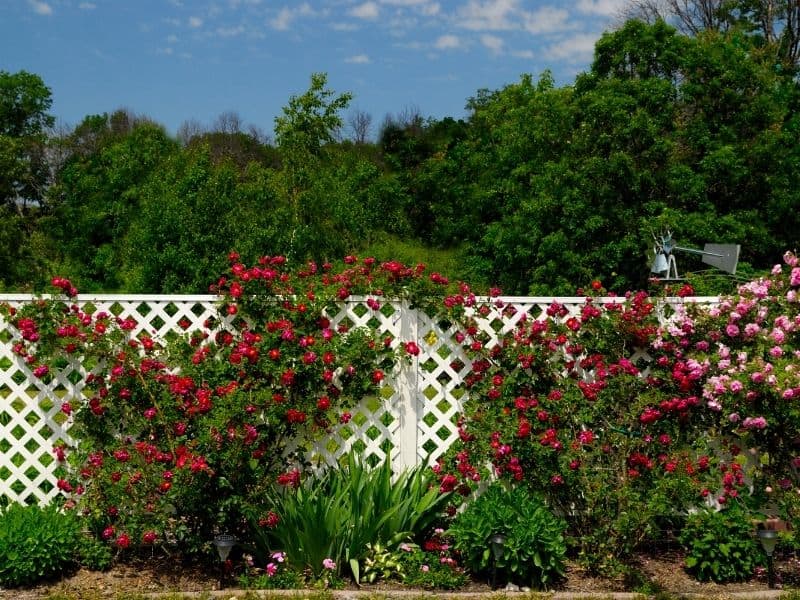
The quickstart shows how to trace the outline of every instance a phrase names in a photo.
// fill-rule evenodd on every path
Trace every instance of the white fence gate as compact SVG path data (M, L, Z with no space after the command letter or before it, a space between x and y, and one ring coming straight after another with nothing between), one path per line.
M352 448L361 449L366 457L381 460L389 453L395 471L440 456L457 437L456 419L463 401L461 383L471 366L460 345L454 340L455 330L443 330L436 319L399 301L390 304L381 311L371 311L366 305L366 298L354 298L340 304L340 311L330 317L334 324L346 319L356 327L378 318L379 334L390 334L397 343L415 341L421 352L410 364L402 364L387 380L389 392L384 402L364 402L352 412L354 418L316 445L315 458L331 464ZM59 409L65 396L82 394L83 382L79 373L68 367L47 384L35 377L21 359L12 352L13 343L19 336L17 331L0 317L0 494L13 501L45 504L58 494L54 473L57 465L52 449L61 442L70 443L69 431L70 421ZM134 334L144 331L162 340L169 332L189 332L200 329L207 318L216 314L216 296L106 295L79 295L75 301L86 310L106 311L122 318L132 317L137 323ZM545 311L554 300L566 306L569 312L563 319L578 315L584 303L584 298L507 297L498 299L516 309L512 317L502 316L497 309L478 322L491 335L512 330L522 315L540 319L548 318ZM0 294L0 301L17 307L33 299L31 295ZM673 301L715 302L716 298L694 298ZM622 298L603 298L597 302L622 302Z

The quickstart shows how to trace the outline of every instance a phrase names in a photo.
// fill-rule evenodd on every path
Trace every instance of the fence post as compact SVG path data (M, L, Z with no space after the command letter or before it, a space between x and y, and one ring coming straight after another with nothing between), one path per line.
M394 466L395 473L416 466L418 459L418 378L419 356L408 356L409 360L402 359L397 374L397 395L399 403L398 412L400 423L397 433L396 445L398 449L397 462ZM411 309L407 300L402 300L400 304L400 323L399 332L401 345L412 340L422 347L417 338L418 328L416 312ZM405 354L404 350L401 346L400 353Z

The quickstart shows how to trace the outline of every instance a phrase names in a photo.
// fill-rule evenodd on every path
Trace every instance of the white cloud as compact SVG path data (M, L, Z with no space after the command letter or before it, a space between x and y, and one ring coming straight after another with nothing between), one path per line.
M367 19L374 19L378 17L380 11L379 7L375 2L370 0L352 8L349 12L350 15L358 18Z
M441 10L441 5L437 2L433 2L424 5L420 8L420 12L425 16L435 16L439 14Z
M173 54L173 50L170 46L165 48L159 48L156 50L157 54L161 54L169 56Z
M352 23L335 22L330 24L330 28L336 31L346 32L350 32L358 30L359 28L358 26Z
M524 14L524 27L526 31L533 34L550 33L556 31L562 31L571 27L569 20L569 12L563 9L557 9L549 6L545 6L534 12Z
M81 2L78 6L79 9L84 10L92 10L96 8L96 4L95 4L91 2Z
M203 22L202 18L195 16L191 16L193 17L189 17L188 22L189 27L194 28L198 28L202 26Z
M369 57L365 54L356 55L346 58L345 61L346 63L357 64L369 64L371 61Z
M510 53L513 57L523 59L533 59L535 55L533 51L529 50L519 50L517 51L511 51Z
M216 34L221 37L235 37L244 33L245 29L243 25L239 25L234 27L220 27L216 29Z
M594 48L599 36L596 34L580 33L564 39L548 47L546 51L547 57L558 60L565 60L572 63L583 63L591 61L594 53Z
M462 47L462 41L458 36L447 34L439 37L434 44L434 47L441 50L452 49L457 49Z
M422 14L426 16L433 16L440 13L441 8L439 2L428 0L380 0L383 5L395 6L407 8L414 8Z
M484 31L491 31L508 30L517 28L516 20L519 16L518 0L470 0L467 5L458 10L457 19L462 27L473 30Z
M174 34L171 34L166 38L168 43L173 44L177 42L178 40L178 36Z
M624 7L629 4L628 0L578 0L576 6L577 10L583 13L601 15L610 17L618 15Z
M316 14L308 2L304 2L295 8L283 7L274 18L269 21L269 25L274 29L283 31L288 30L293 20L299 16L312 16Z
M293 17L292 11L288 7L283 7L274 18L269 21L271 27L277 30L288 30Z
M39 15L48 16L53 14L53 10L51 6L47 3L42 1L34 0L29 0L29 3L34 12Z
M504 43L503 39L493 35L488 34L480 35L480 40L482 45L489 49L493 54L500 54L503 49Z

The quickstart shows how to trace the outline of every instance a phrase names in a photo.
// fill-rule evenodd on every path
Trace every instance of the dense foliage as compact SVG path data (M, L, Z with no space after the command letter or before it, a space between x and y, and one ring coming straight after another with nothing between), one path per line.
M35 301L17 310L5 305L0 309L22 335L13 351L32 368L35 376L49 380L58 368L78 356L89 373L83 395L63 398L61 411L74 415L75 448L56 447L56 456L65 468L57 485L70 499L67 506L80 502L92 532L122 549L132 545L175 544L196 550L206 543L214 529L240 533L248 527L246 516L268 503L267 495L275 483L295 487L299 482L308 444L336 423L347 423L352 416L348 410L367 395L379 398L385 375L395 366L400 343L367 327L354 327L337 318L337 304L356 291L369 292L368 310L381 311L381 295L424 284L421 269L346 257L342 270L311 264L299 271L287 270L284 257L264 257L254 266L243 265L236 254L229 255L230 269L214 287L223 298L218 319L208 319L203 328L160 344L144 332L136 335L136 322L101 312L86 312L69 301ZM53 281L67 296L76 293L69 280L58 278ZM426 491L420 476L413 479L410 488ZM406 523L392 520L391 525L406 528Z
M14 259L0 264L0 284L7 288L43 287L52 271L71 277L84 290L162 292L205 292L205 274L225 267L220 258L235 245L248 261L262 252L284 255L295 265L311 259L321 262L350 253L368 253L383 261L444 251L441 270L451 277L500 285L507 294L568 294L593 277L600 277L612 291L645 288L652 235L670 228L683 246L698 247L707 242L742 244L742 272L767 269L771 258L794 246L798 222L800 95L790 50L782 34L769 41L758 35L767 18L752 7L731 9L726 2L725 13L737 16L681 34L663 21L628 21L596 42L594 62L569 85L557 88L547 71L537 79L528 74L498 90L479 90L469 101L466 119L426 119L412 112L387 118L373 143L360 132L353 141L341 139L351 94L331 91L323 74L313 74L308 91L292 96L275 123L274 145L256 131L245 132L237 118L221 119L215 130L183 127L178 142L154 122L124 111L88 116L70 132L49 135L51 93L37 75L0 73L0 160L5 179L0 185L0 254ZM681 255L681 272L701 268L696 257ZM775 13L785 31L794 31L790 14Z
M692 303L676 305L666 324L658 326L655 302L642 293L600 304L588 296L580 315L571 316L556 302L545 311L549 319L521 318L508 332L493 339L476 323L467 327L461 339L472 361L472 372L465 381L470 396L459 424L461 437L439 469L443 488L468 491L488 475L482 466L490 462L492 475L530 487L569 522L569 542L588 567L606 572L648 540L659 539L661 529L681 528L688 513L703 505L748 509L752 518L767 510L793 521L798 519L797 472L800 456L797 404L800 376L797 369L800 269L796 255L786 252L783 265L776 265L769 276L741 286L738 294L709 309ZM513 317L514 311L498 303L477 308L476 315ZM602 292L599 281L591 287ZM643 348L651 360L644 361Z
M723 511L703 510L691 515L681 533L681 541L687 547L686 568L700 581L712 581L720 583L745 580L751 577L757 567L765 564L766 558L761 546L753 535L753 528L748 513L736 506Z
M264 496L264 502L257 507L261 511L251 517L257 536L256 555L265 560L274 549L293 549L292 560L301 568L319 575L323 572L325 558L336 563L335 572L349 574L358 582L362 565L374 547L398 548L400 544L416 540L421 542L426 534L431 534L449 499L449 494L440 494L433 473L425 466L418 466L410 472L404 472L395 477L388 459L374 469L367 463L351 453L342 466L308 478L296 486L283 489L274 488ZM276 515L273 523L263 517L269 514Z
M34 584L45 579L56 577L83 564L94 569L104 569L111 563L111 554L107 546L98 544L97 540L83 535L80 520L74 512L62 512L55 506L42 507L12 504L0 509L0 586L11 587Z

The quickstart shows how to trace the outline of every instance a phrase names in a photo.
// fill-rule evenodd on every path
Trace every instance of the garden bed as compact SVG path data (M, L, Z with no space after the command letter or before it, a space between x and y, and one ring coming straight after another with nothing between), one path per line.
M181 563L177 561L164 559L152 559L120 564L105 572L94 572L83 569L59 581L41 585L30 589L0 590L0 598L27 600L50 598L62 600L102 598L132 598L156 594L213 592L219 588L217 576L205 565ZM627 579L621 577L612 579L589 576L573 562L568 563L567 578L554 591L562 595L567 594L582 598L589 594L605 595L626 592L637 592L652 596L658 594L661 598L677 597L689 594L693 597L710 598L750 597L759 596L769 591L765 574L746 582L722 584L698 582L685 572L682 566L683 557L676 550L663 553L639 555L634 562L634 576ZM350 585L344 590L351 596L359 589L368 593L368 597L389 597L418 592L420 597L431 595L430 591L409 589L400 584L382 584L358 586ZM800 563L795 559L782 558L776 564L776 571L787 589L796 589L800 584ZM457 592L437 591L436 596L454 595L477 596L489 594L491 589L487 582L474 580ZM226 588L233 596L243 592L231 584Z

